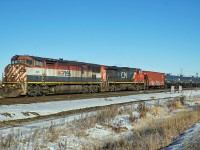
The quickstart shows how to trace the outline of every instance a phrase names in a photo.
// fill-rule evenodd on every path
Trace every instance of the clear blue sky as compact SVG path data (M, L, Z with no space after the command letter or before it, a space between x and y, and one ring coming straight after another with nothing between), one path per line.
M147 70L157 71L176 74L180 74L181 67L185 75L193 75L198 72L200 75L200 0L0 0L0 72L3 72L4 67L10 62L10 58L16 54L24 54L54 58L62 58L72 60L82 61L100 64L134 67L138 67Z

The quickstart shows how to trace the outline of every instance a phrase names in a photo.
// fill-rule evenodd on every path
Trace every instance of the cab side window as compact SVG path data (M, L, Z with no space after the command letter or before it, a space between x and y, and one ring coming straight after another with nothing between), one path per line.
M35 60L34 62L34 66L43 66L43 61L41 61Z
M26 64L30 65L31 67L32 63L32 60L26 59Z

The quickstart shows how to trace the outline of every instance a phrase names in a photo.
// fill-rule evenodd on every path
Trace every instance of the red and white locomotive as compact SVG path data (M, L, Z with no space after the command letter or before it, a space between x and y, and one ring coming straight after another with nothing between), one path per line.
M152 72L142 72L141 69L124 67L108 66L94 64L82 62L64 60L62 59L55 59L39 57L32 56L26 55L16 55L11 58L11 64L7 65L4 72L3 85L4 97L16 97L21 95L34 96L54 94L75 93L90 93L110 91L131 90L141 90L147 87L164 87L164 83L165 79L164 74L160 73L153 73L158 77L153 79Z

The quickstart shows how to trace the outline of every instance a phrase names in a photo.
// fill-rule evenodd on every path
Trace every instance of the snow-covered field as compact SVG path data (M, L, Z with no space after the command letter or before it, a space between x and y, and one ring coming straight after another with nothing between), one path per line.
M188 97L193 95L200 95L200 90L196 91L183 91L183 93L176 93L172 94L168 92L169 93L162 93L144 94L140 94L136 95L119 97L103 98L86 99L82 100L66 101L52 102L38 103L28 104L8 105L0 105L0 121L2 121L20 119L35 117L39 115L41 115L40 116L53 114L65 111L80 109L89 108L87 107L104 106L119 103L132 102L140 100L159 99L167 98L171 98L181 96L183 95Z
M130 104L130 106L123 106L119 107L121 113L116 116L112 119L104 120L104 125L100 124L96 124L93 126L84 128L84 124L89 125L88 121L95 120L97 116L97 112L92 112L88 113L71 115L60 118L54 119L50 119L28 123L25 123L16 127L4 128L0 128L0 141L3 141L1 145L6 147L6 141L15 141L10 145L12 145L11 150L32 149L48 149L52 150L57 149L73 149L75 150L83 148L85 145L89 146L95 143L107 141L111 138L119 139L118 138L132 134L132 130L146 123L145 121L139 119L139 114L138 110L139 104ZM129 96L106 98L101 98L81 100L72 101L50 102L46 103L30 104L17 105L5 106L0 106L0 114L4 114L8 113L13 114L11 117L2 115L0 117L1 121L6 120L11 120L25 118L30 117L34 117L34 115L26 116L24 112L34 112L40 115L46 115L75 109L79 109L88 107L101 106L109 105L117 103L132 102L140 100L153 100L151 101L145 102L145 105L152 109L156 104L164 105L164 108L157 111L151 111L147 114L149 119L158 119L166 117L166 115L169 115L169 111L165 109L164 103L168 100L172 100L176 97L181 96L186 96L187 104L191 106L197 104L195 103L200 103L200 100L192 101L189 100L195 98L199 99L200 95L200 90L197 91L183 91L183 93L176 93L172 94L168 93L141 94ZM119 128L117 127L121 127L123 131L116 134L113 130ZM123 110L129 111L130 114L123 113ZM134 116L131 118L135 118L138 120L130 120L130 116ZM112 115L112 110L107 114ZM155 101L152 99L158 99ZM90 118L90 120L86 119Z

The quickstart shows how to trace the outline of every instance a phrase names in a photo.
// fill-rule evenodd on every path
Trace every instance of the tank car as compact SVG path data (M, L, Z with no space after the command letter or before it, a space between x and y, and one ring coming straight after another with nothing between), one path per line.
M177 86L181 86L185 88L192 87L199 87L200 85L200 78L198 77L191 76L191 77L180 75L175 75L167 74L165 75L166 79L166 83L165 83L168 88L172 86L179 87Z
M200 87L200 77L196 76L197 77L193 76L192 75L192 79L193 85L191 86L196 87Z
M166 88L170 88L171 86L175 86L176 87L180 85L180 76L173 75L169 74L166 74L165 77L165 84Z

